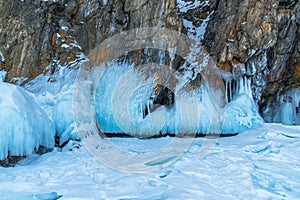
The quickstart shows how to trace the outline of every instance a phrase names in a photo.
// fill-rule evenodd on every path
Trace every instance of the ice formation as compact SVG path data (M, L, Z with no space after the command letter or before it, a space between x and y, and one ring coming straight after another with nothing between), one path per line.
M70 139L80 139L74 127L74 120L72 104L73 100L73 85L77 72L76 68L67 68L69 67L58 65L53 75L45 74L47 75L40 75L25 85L25 88L34 94L36 98L46 112L53 121L55 126L56 133L60 138L60 144L64 143Z
M249 81L246 77L242 78L238 78L237 86L234 98L232 92L231 81L227 83L229 83L227 87L228 100L233 100L226 104L225 109L225 115L222 132L225 133L232 133L241 132L252 128L256 128L260 126L263 122L263 120L260 115L258 111L257 105L254 103L252 95L251 84L250 79Z
M238 133L261 125L263 121L258 112L257 107L253 101L250 82L246 77L238 79L236 83L237 86L233 92L232 84L228 82L226 89L228 94L226 107L217 106L213 98L210 89L204 82L199 88L192 91L182 91L180 88L176 87L174 92L175 96L175 101L173 106L169 108L163 105L158 105L154 112L149 112L153 107L153 99L155 84L156 86L155 78L145 79L145 76L136 70L133 65L112 63L103 74L97 85L95 100L95 107L96 117L103 132L114 133L127 133L135 135L154 135L170 133L174 134L211 133ZM150 113L145 116L145 112Z
M7 72L3 70L1 70L0 73L0 82L4 82Z
M299 88L295 88L295 89L290 90L283 95L280 100L281 100L280 111L280 122L286 125L300 125L300 90Z
M0 156L0 160L5 158L9 155L14 156L21 156L30 154L41 145L49 148L54 147L54 140L55 130L53 122L49 119L47 115L40 106L33 98L32 96L23 89L17 86L2 82L0 82Z

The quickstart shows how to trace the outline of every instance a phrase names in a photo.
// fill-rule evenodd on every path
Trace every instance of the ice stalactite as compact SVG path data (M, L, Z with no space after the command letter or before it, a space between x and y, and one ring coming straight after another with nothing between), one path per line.
M229 100L230 102L233 98L232 91L232 81L231 80L227 83L229 84L228 88L229 86Z
M238 79L237 84L237 88L233 96L232 81L228 82L227 92L229 97L226 105L221 104L217 105L219 102L218 97L222 98L222 92L218 88L211 90L207 84L203 83L198 88L191 90L182 90L181 85L187 81L183 78L178 78L178 83L172 92L166 93L168 95L174 95L171 106L155 100L155 90L157 82L155 77L144 79L142 74L132 66L125 63L121 64L113 62L104 73L99 82L96 90L95 103L95 109L97 120L103 132L110 133L124 133L142 136L150 136L169 133L174 134L215 133L222 133L227 134L241 132L248 129L259 126L263 121L260 116L252 97L250 82L246 77ZM213 96L212 91L215 93Z
M284 94L281 98L280 103L281 101L280 110L280 122L286 125L300 125L300 89L298 88L290 90Z
M232 80L228 81L228 85L227 87L226 94L230 93L229 94L228 102L225 107L225 115L223 123L222 133L236 133L244 131L253 128L259 127L263 122L263 120L258 112L258 108L253 99L251 87L251 81L246 77L240 77L236 80ZM234 89L233 85L237 85ZM235 84L232 83L235 81Z
M245 94L252 98L251 82L250 81L247 77L240 77L237 82L237 90L235 95L237 96L240 95Z
M226 81L225 89L226 93L225 92L226 105L229 101L228 94L229 88L230 86L228 81Z

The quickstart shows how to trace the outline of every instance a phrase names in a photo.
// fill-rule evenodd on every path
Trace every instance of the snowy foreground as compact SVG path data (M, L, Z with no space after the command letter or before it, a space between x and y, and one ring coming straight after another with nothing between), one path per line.
M200 159L199 154L204 138L196 138L184 155L171 165L158 171L145 174L134 174L122 172L108 167L93 158L79 142L70 142L63 150L57 149L41 156L31 155L14 168L0 168L0 193L1 199L50 199L62 195L61 199L68 199L72 200L81 199L231 199L300 199L300 127L292 127L275 124L265 124L261 128L245 132L233 137L219 138L213 150L204 158ZM167 143L174 138L167 137L156 139L116 138L110 139L113 144L126 151L142 153L156 150L158 144Z

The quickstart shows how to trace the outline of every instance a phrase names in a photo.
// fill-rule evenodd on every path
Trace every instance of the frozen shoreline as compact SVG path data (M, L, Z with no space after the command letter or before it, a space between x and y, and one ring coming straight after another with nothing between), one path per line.
M59 195L63 195L62 199L183 199L193 199L197 198L212 199L298 199L300 195L300 156L300 127L286 126L278 124L264 124L261 128L244 132L236 136L224 138L219 138L215 146L208 156L203 159L199 159L199 152L203 142L203 138L196 138L191 146L178 161L169 166L158 171L145 174L136 174L126 173L107 167L93 158L79 142L71 142L61 151L55 150L42 156L34 155L30 156L17 166L12 168L0 168L0 195L8 199L55 192ZM157 144L162 145L166 142L162 139L142 140L134 138L112 138L111 141L117 146L125 151L132 152L150 151L157 148Z

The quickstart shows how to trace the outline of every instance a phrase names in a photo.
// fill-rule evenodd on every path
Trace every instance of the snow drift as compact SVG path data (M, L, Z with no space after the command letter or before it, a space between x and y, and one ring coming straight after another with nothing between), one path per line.
M30 94L20 87L8 83L0 82L0 160L5 158L9 155L14 156L21 156L30 154L41 145L48 148L54 147L55 128L53 122L49 119L47 115L40 106L33 98Z

